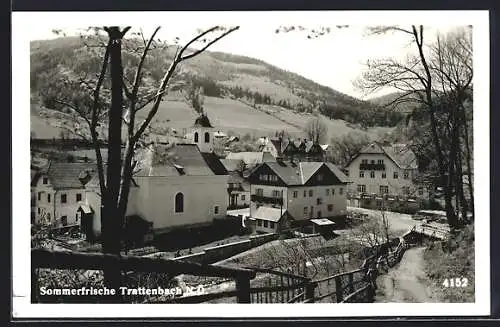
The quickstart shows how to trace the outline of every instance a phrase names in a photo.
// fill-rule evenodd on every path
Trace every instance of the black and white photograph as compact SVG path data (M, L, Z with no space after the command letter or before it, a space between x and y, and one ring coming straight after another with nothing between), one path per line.
M13 316L26 317L324 316L459 315L490 314L489 225L489 24L487 11L459 11L399 12L272 11L261 12L13 12L13 192ZM247 306L242 304L293 304L297 306Z

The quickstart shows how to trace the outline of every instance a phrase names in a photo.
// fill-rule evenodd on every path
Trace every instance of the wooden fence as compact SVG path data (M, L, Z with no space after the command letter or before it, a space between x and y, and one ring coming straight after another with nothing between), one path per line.
M67 251L54 251L43 249L33 249L31 253L32 273L32 301L36 303L38 284L36 270L40 268L102 270L104 266L118 268L124 272L147 272L166 273L172 277L181 274L224 278L234 282L234 286L222 291L170 298L157 303L197 303L226 301L230 298L235 298L237 303L298 303L331 302L341 303L356 302L373 302L376 286L376 280L381 271L393 266L398 263L409 245L402 238L394 251L383 251L387 246L376 246L376 253L365 259L361 267L354 270L315 280L306 277L269 269L253 268L238 268L201 264L156 258L125 256L119 256L97 253L83 253ZM394 239L390 244L395 245Z

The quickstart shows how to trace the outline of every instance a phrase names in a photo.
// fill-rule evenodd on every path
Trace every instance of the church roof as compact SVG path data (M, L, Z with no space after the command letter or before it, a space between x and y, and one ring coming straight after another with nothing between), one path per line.
M196 118L194 125L194 127L198 127L213 128L207 115L206 114L202 114Z

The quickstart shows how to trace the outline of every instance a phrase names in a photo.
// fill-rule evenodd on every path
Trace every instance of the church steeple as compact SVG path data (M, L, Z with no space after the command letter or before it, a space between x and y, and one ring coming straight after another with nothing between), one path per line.
M200 116L196 118L195 122L192 128L192 142L196 144L199 148L200 152L207 153L213 152L213 141L214 143L213 127L204 111Z

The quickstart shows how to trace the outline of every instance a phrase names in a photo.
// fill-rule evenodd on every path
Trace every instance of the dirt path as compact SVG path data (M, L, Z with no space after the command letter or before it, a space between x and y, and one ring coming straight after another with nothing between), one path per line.
M375 302L421 303L437 302L437 299L433 298L430 282L427 277L424 270L423 253L424 247L410 248L406 251L400 263L394 267L389 269L387 273L380 275L377 279L377 284L378 288L376 293Z

